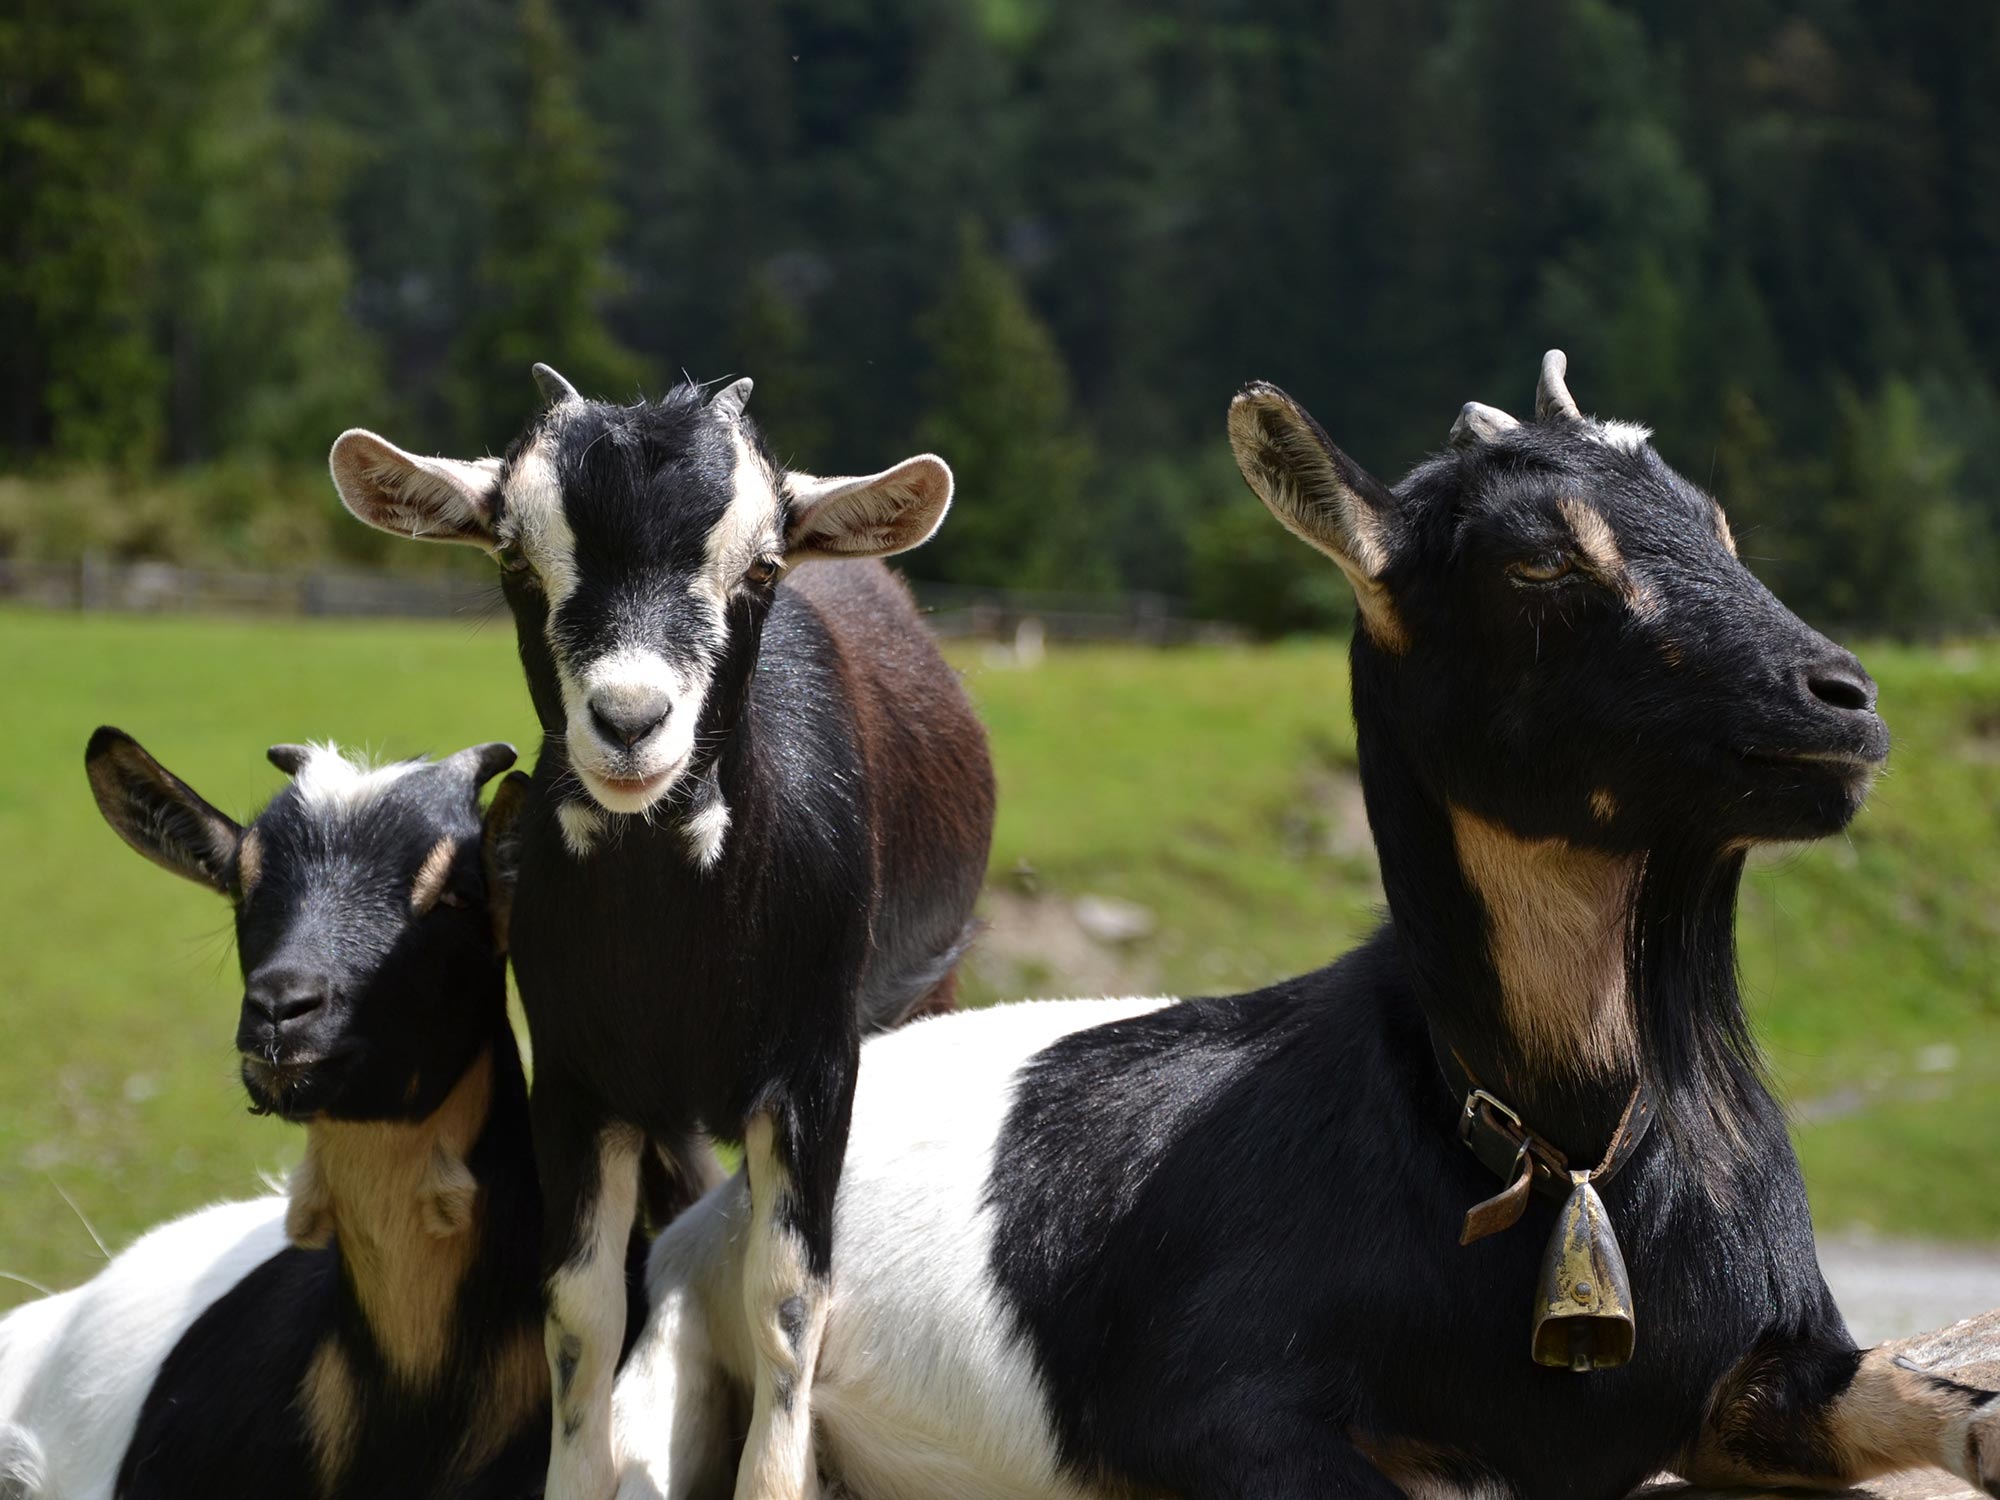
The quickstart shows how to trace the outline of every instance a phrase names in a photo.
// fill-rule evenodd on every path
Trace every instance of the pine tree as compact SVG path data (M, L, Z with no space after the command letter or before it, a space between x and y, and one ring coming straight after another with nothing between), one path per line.
M1054 340L1027 301L1013 272L987 249L978 230L964 228L953 277L939 303L924 318L921 330L930 354L927 409L918 428L918 443L941 454L954 467L958 494L948 523L923 554L924 575L981 585L1047 589L1099 587L1109 582L1093 554L1093 530L1084 493L1094 466L1093 450L1074 415L1069 378Z
M609 252L617 216L604 190L597 133L577 103L574 59L550 0L519 0L517 111L493 168L496 191L486 250L475 276L479 301L454 353L462 441L476 448L497 446L518 426L534 395L527 376L533 362L548 361L587 394L624 401L638 395L647 374L642 362L619 343L606 326L601 306L614 285Z

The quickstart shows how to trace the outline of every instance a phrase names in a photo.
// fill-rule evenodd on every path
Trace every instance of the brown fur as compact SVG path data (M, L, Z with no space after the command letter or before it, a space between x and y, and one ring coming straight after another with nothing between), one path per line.
M238 883L239 899L247 901L261 878L263 853L261 837L254 827L245 833L238 848Z
M1565 499L1560 502L1560 509L1590 570L1607 586L1613 589L1636 614L1649 615L1658 609L1658 600L1648 588L1633 576L1609 523L1585 502L1577 499Z
M323 1491L336 1492L353 1445L360 1414L358 1397L353 1372L336 1335L329 1335L316 1350L300 1390L299 1400Z
M473 1228L480 1190L464 1160L485 1125L492 1087L492 1056L482 1053L436 1111L418 1123L315 1120L308 1126L306 1155L291 1181L286 1230L295 1243L312 1247L336 1238L351 1284L378 1349L392 1369L411 1383L423 1383L438 1369L447 1354L453 1326L451 1289L462 1281L478 1248Z
M1716 504L1713 509L1719 538L1732 557L1738 556L1738 548L1732 529L1720 504Z
M1849 1386L1820 1410L1794 1414L1785 1410L1781 1365L1765 1354L1755 1355L1720 1385L1700 1438L1678 1468L1685 1477L1704 1485L1837 1487L1908 1468L1941 1467L1977 1484L2000 1484L2000 1407L1981 1398L1984 1394L1897 1363L1892 1349L1876 1348L1864 1354ZM1761 1454L1769 1439L1783 1424L1804 1418L1804 1430L1797 1435L1813 1461L1780 1466ZM1992 1434L1980 1431L1980 1412L1991 1412Z
M1636 1058L1636 1029L1626 986L1624 917L1636 868L1634 860L1581 849L1560 840L1528 840L1459 808L1450 811L1461 867L1486 908L1490 951L1501 984L1506 1020L1525 1057L1551 1070L1629 1070Z
M869 795L870 855L876 881L892 870L903 873L905 889L882 888L885 913L903 896L937 882L963 879L986 864L996 791L984 732L962 692L938 691L940 674L949 673L906 585L880 563L804 564L787 581L810 602L832 639L835 664L853 710ZM951 1008L956 982L949 974L914 1003L908 1014ZM926 935L938 953L961 940L958 931ZM894 861L884 855L891 848L901 851ZM878 913L878 938L886 930Z
M544 1420L550 1389L549 1367L540 1324L526 1325L498 1348L485 1375L483 1395L477 1406L484 1416L464 1436L455 1465L460 1476L476 1475L489 1464L534 1421Z

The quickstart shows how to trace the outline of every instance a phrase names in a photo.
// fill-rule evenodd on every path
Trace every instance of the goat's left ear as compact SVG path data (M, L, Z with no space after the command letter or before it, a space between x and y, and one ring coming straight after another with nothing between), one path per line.
M954 480L947 464L934 454L920 454L876 474L860 477L823 478L794 472L785 475L789 520L785 544L788 563L816 557L851 558L887 556L914 548L934 534L950 506Z
M413 455L367 430L350 429L335 442L328 458L332 477L345 507L357 518L375 528L412 539L490 546L494 543L500 461L491 457L472 461Z
M512 900L518 874L520 849L519 822L531 778L524 772L514 771L500 782L485 813L482 846L482 856L496 945L502 954L508 951Z
M131 737L108 725L95 731L86 748L86 770L98 807L108 823L133 849L163 868L228 895L233 891L235 862L243 839L243 829L158 763Z
M1384 579L1390 562L1390 524L1396 504L1390 491L1332 443L1318 423L1282 389L1264 382L1252 382L1232 400L1227 428L1237 463L1250 487L1288 530L1335 561L1347 577L1370 635L1389 650L1402 650L1407 642Z

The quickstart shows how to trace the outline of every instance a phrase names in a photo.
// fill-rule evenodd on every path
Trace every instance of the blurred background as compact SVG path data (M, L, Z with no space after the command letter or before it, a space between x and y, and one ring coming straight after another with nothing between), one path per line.
M296 1137L240 1115L226 911L133 858L95 819L79 761L90 728L117 721L220 804L247 813L275 786L265 743L328 736L400 754L532 731L486 563L456 550L400 547L341 514L322 465L333 435L366 424L419 451L499 452L530 412L535 359L605 397L745 372L777 450L816 472L872 470L923 447L953 462L961 499L939 538L906 561L993 727L1004 803L976 995L1240 987L1320 963L1368 928L1379 894L1354 777L1342 655L1350 608L1335 571L1284 535L1243 489L1222 440L1222 409L1245 378L1278 380L1385 479L1437 445L1467 398L1526 412L1540 351L1563 346L1583 408L1652 424L1664 456L1725 501L1748 561L1803 615L1863 648L1899 742L1892 774L1848 839L1756 863L1743 903L1747 978L1829 1231L2000 1246L2000 10L1988 0L1089 0L13 0L0 17L0 666L9 694L0 795L0 1271L49 1286L79 1279L137 1228L285 1165ZM1987 1273L1990 1254L1966 1247L1920 1263L1918 1280Z

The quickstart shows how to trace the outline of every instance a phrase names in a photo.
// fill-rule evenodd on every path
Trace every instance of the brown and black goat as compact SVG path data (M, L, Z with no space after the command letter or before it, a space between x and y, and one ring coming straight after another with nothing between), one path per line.
M692 1177L697 1132L743 1142L753 1205L745 1304L759 1354L744 1483L760 1498L804 1495L812 1474L811 1388L834 1265L833 1217L862 1033L950 1003L956 964L970 937L992 829L993 781L983 732L902 584L874 559L921 544L942 520L952 481L942 460L921 454L873 476L830 480L783 469L744 413L747 379L710 396L691 384L629 407L591 401L539 366L549 403L500 462L419 458L358 430L335 444L331 469L344 502L360 520L406 536L479 545L497 556L544 740L524 810L511 950L535 1053L534 1138L549 1213L544 1260L556 1405L549 1494L598 1500L610 1490L612 1377L625 1311L620 1268L648 1137Z

